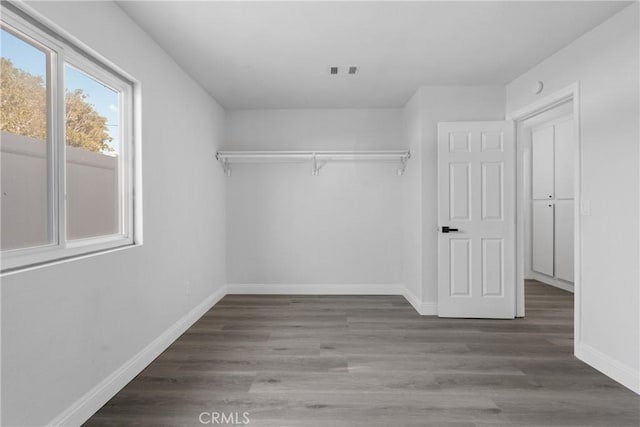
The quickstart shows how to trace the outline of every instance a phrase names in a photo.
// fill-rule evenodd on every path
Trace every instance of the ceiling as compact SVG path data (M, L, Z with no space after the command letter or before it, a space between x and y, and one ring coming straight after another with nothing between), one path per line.
M144 29L195 79L226 108L351 108L403 106L420 85L504 85L626 6L629 2L602 1L572 2L547 1L531 2L306 2L252 2L122 1L117 4ZM359 66L358 74L330 76L328 69L332 66Z

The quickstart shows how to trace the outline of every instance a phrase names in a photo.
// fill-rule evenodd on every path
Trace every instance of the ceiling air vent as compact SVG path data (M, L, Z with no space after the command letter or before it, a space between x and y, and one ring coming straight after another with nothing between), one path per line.
M359 70L359 66L330 66L329 69L329 74L332 75L345 75L343 74L353 75L357 74Z

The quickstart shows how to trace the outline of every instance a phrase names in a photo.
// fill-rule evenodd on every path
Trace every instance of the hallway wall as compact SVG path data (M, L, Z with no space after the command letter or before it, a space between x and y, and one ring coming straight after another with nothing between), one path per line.
M557 53L516 79L507 86L507 114L534 102L538 98L529 91L535 82L544 81L543 97L577 82L580 86L581 143L582 147L582 204L591 212L582 214L582 270L575 273L583 279L578 288L581 330L576 331L577 351L579 357L636 391L640 393L640 321L638 309L640 301L640 216L639 171L640 109L639 4L634 3Z

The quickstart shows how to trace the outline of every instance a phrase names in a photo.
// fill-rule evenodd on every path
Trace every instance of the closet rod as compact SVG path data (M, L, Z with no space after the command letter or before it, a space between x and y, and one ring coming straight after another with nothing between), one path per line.
M373 151L369 150L365 151L361 151L220 151L216 153L216 158L220 161L227 176L231 174L230 164L235 163L291 162L300 162L309 161L313 162L313 167L312 171L313 175L318 175L320 168L330 161L364 161L399 162L398 174L401 175L405 172L406 163L412 154L407 150L381 150Z
M396 161L403 157L410 157L409 151L405 150L388 150L384 151L219 151L217 154L217 159L222 161L226 159L233 162L240 162L244 161L251 162L258 162L262 160L308 160L314 157L325 159L366 160L370 159L375 160L383 160Z

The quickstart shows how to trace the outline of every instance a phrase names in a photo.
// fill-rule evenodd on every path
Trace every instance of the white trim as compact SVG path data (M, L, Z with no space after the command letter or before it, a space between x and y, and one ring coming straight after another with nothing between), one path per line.
M574 293L574 286L572 283L559 279L542 274L534 271L530 271L527 275L527 278L532 279L569 292Z
M425 315L434 316L438 315L438 306L437 302L421 302L412 292L406 289L403 295L405 298L413 307L419 314L425 316Z
M421 302L402 284L330 284L326 285L308 284L229 284L223 286L181 318L145 347L48 423L46 426L80 425L85 422L137 375L165 350L181 335L226 295L233 294L290 295L399 295L405 297L420 315L437 315L437 302Z
M537 125L529 128L532 132L536 132L543 129L554 126L573 119L573 113L565 115L543 122ZM557 105L564 105L564 103Z
M20 11L38 24L37 31L42 34L55 44L58 49L62 49L65 45L70 44L87 54L93 59L102 65L119 75L126 80L128 80L135 86L140 83L133 76L101 54L96 50L76 37L64 28L28 4L29 2L25 0L10 0L4 2ZM7 9L3 9L3 21ZM52 37L50 33L54 33L56 37Z
M403 295L405 298L419 314L423 314L421 311L422 305L421 301L417 298L415 294L412 293L409 289L405 288L404 291Z
M561 104L571 100L573 104L574 133L576 140L575 166L574 216L574 338L574 351L577 355L578 344L582 342L581 319L581 271L582 249L581 245L582 225L580 210L582 203L582 146L581 123L580 94L580 83L576 82L568 86L542 98L522 108L507 113L507 117L520 124L525 120L533 116L549 110ZM519 290L516 294L516 313L518 317L524 315L524 280L525 276L524 265L517 261L524 256L523 251L524 245L523 238L524 228L522 205L516 212L516 221L518 230L516 234L517 243L516 248L516 285ZM516 135L517 150L521 142L518 135ZM519 177L522 172L521 167L517 172Z
M637 394L640 394L640 372L632 370L633 369L610 357L596 349L584 343L577 343L575 356L585 363L608 376L617 382L628 388Z
M126 247L139 246L133 243L132 239L123 237L119 235L112 235L110 236L105 236L94 239L86 239L88 243L83 244L78 242L70 241L67 247L63 248L57 245L50 245L3 252L0 261L1 268L0 277L16 272L24 271L42 265L52 265L62 260L105 252L114 249Z
M208 297L166 330L139 352L94 387L46 425L48 426L81 425L86 421L167 348L181 335L227 294L224 285Z
M436 302L422 302L419 313L422 315L430 315L437 316L438 314L438 303Z
M75 256L53 260L38 264L34 264L26 267L3 271L0 274L0 278L16 274L24 273L30 271L36 270L70 262L119 251L141 247L143 244L129 244L131 245L120 246L109 249L103 249L95 252L85 253Z
M404 297L420 315L437 315L437 302L422 302L410 291L403 284L227 284L227 294L245 294L266 295L399 295Z
M404 296L406 289L403 285L399 284L227 284L227 294L247 294L270 295L400 295Z
M522 121L562 104L573 98L575 103L575 96L579 90L579 83L576 82L566 87L544 97L522 108L507 113L507 120Z

